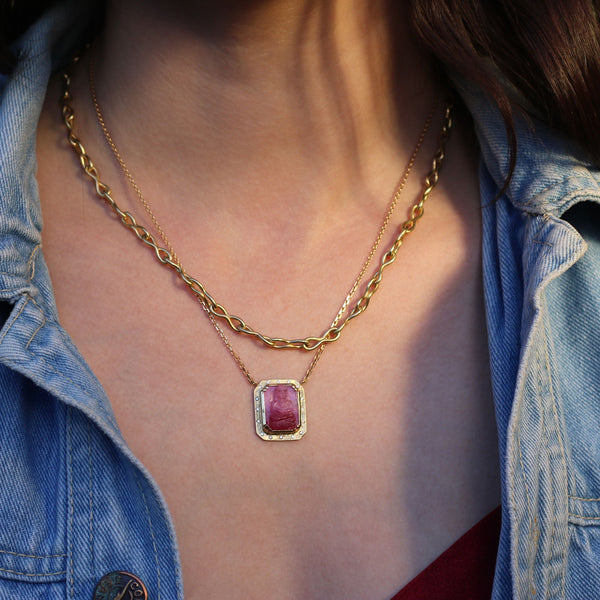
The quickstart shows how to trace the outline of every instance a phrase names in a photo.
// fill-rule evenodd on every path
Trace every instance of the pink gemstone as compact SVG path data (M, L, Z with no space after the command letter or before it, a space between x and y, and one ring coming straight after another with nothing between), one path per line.
M300 426L299 392L292 385L286 384L274 384L267 387L263 392L265 412L265 425L267 429L275 433L292 432L297 430Z

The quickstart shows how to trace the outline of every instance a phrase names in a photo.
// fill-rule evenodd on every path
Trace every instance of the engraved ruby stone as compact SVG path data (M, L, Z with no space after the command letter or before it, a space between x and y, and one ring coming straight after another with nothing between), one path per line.
M267 429L275 433L294 432L300 427L300 417L299 394L298 390L293 386L289 384L277 384L273 385L269 385L263 392L265 416L265 425Z

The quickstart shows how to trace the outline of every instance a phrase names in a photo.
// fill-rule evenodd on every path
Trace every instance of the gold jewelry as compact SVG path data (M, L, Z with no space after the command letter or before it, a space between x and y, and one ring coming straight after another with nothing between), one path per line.
M152 248L158 261L176 272L197 298L240 369L255 389L256 430L261 439L278 440L300 439L306 433L306 415L304 391L301 385L308 380L324 348L324 344L337 340L348 322L366 310L372 296L379 287L384 269L395 261L396 256L405 236L412 231L424 212L423 204L437 183L447 141L452 124L451 107L446 108L444 124L440 133L439 148L434 158L431 171L426 178L420 200L411 207L410 218L403 223L393 244L383 256L379 268L368 284L364 293L344 320L338 324L358 286L380 242L430 123L433 115L433 110L429 116L410 161L398 187L375 242L358 276L330 328L324 336L294 340L265 336L251 329L239 318L231 315L220 305L215 302L200 282L186 273L164 233L122 159L106 127L97 101L93 79L93 69L90 67L90 80L95 107L102 128L109 144L168 249L159 246L155 238L145 227L138 223L131 212L122 210L112 198L109 187L100 180L98 171L78 138L74 135L74 113L70 91L70 76L65 73L62 101L62 117L67 130L69 143L79 158L83 170L94 183L96 194L110 206L120 219L123 225L130 229L140 240ZM254 380L215 319L223 318L235 332L250 335L274 348L294 348L317 351L301 382L294 380L264 380L258 383Z
M365 260L344 301L330 327L335 327L347 310L348 306L367 270L384 235L419 152L425 137L429 129L437 107L437 101L432 107L420 132L415 146L402 175L397 185L377 235ZM91 96L97 119L106 141L125 176L152 222L156 232L160 237L171 254L173 261L177 263L186 271L165 232L144 196L116 145L107 125L98 99L95 82L95 76L93 55L91 55L88 66L88 75ZM252 376L220 326L211 310L201 300L201 306L205 311L211 323L217 332L239 368L251 385L258 386L257 382ZM307 381L320 358L326 346L322 344L316 349L316 353L309 365L300 383L301 386Z
M419 134L418 140L394 192L389 208L385 215L377 236L362 266L360 271L329 329L323 336L313 336L302 339L291 340L280 337L271 337L254 330L240 317L231 315L223 305L215 301L202 283L195 281L192 289L215 323L215 318L224 320L235 333L248 335L272 348L279 349L292 348L313 351L318 349L327 343L336 340L349 320L366 310L370 297L377 289L378 285L372 285L368 298L361 298L362 304L354 308L355 314L351 314L338 326L339 321L346 311L350 302L370 264L373 257L383 237L415 162L436 110L438 102L435 102ZM173 261L181 266L184 272L186 272L170 242L119 151L108 128L98 100L95 83L93 54L89 61L88 75L91 95L99 126L115 158L153 224L156 231L164 243Z

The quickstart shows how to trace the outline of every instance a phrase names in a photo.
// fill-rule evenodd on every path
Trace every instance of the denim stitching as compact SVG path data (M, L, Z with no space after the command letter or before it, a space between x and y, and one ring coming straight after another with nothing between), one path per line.
M93 473L92 452L92 448L90 428L90 421L86 420L87 428L88 451L89 465L89 495L90 517L90 523L89 538L91 562L93 571L95 574L94 545L94 537L93 533L94 517L94 507L93 484Z
M586 502L600 502L600 498L585 498L574 496L568 495L568 498L575 500Z
M41 243L37 243L34 247L28 259L27 264L27 268L29 272L29 281L31 282L35 275L35 259L38 253L41 248ZM3 275L11 277L21 278L21 275L12 271L0 271L0 275ZM5 292L13 291L17 290L21 286L14 286L14 287L2 289L0 291Z
M560 421L558 417L556 397L556 392L552 383L551 370L549 362L549 357L547 345L549 339L553 339L552 335L550 322L547 319L546 326L549 336L544 338L546 351L545 356L545 361L549 379L549 385L551 394L552 410L559 443L561 461L565 476L567 478L568 469L566 461L566 456L564 444L562 437L562 431L560 425ZM563 552L563 567L561 571L561 598L564 600L566 591L566 586L565 575L567 567L567 559L566 552ZM565 505L568 506L568 489L565 485L566 496L565 494ZM552 529L554 535L555 521L553 518Z
M536 226L538 230L533 238L532 243L533 244L546 247L545 252L547 254L549 250L547 249L553 247L555 243L540 239L542 235L546 233L546 228L544 227L552 217L547 213L543 213L545 214L535 216L536 222ZM529 214L529 220L532 221L532 216ZM541 219L541 224L538 224L540 217ZM542 258L541 254L539 258Z
M510 471L510 479L513 483L515 480L515 470L516 462L514 459L514 455L511 455L509 467ZM514 537L511 537L511 546L515 547L518 536L520 528L520 524L517 518L515 525L515 533ZM515 487L514 482L511 488L511 499L512 505L516 514L517 506L515 495Z
M574 194L576 198L585 194L585 197L590 197L594 199L598 199L598 183L591 177L589 169L584 167L585 171L585 176L587 180L585 187L578 185L576 189L572 191L562 198L563 201L556 207L560 209L566 204ZM554 188L558 187L572 180L581 179L584 175L582 172L577 174L569 175L544 187L536 192L534 196L529 200L525 202L513 202L511 196L509 196L511 203L524 208L530 208L539 203L535 201L537 197L550 191ZM590 187L590 178L596 186L594 188ZM542 204L547 205L547 200Z
M148 520L153 546L157 571L158 589L158 595L157 600L161 600L161 574L158 556L158 551L151 517L147 501L137 474L134 472L135 478L140 489ZM72 489L73 485L72 474L73 463L71 439L71 431L72 427L71 420L72 406L67 406L69 418L68 433L70 476L70 486L69 490L70 508L70 518L71 532L73 532L73 515L74 511L73 504L73 494ZM71 538L70 547L71 551L70 568L71 598L74 598L74 582L73 543ZM175 545L172 533L169 528L169 537L173 549ZM55 393L58 397L59 393L53 386L48 386L48 390ZM183 598L179 588L176 597ZM49 555L51 556L66 557L67 553L62 555ZM6 364L16 364L12 361L6 361ZM165 510L161 508L161 513L165 514ZM45 557L35 557L38 558L47 558ZM26 555L17 555L20 556L28 556Z
M27 266L29 271L29 280L32 281L35 275L35 259L41 247L41 243L38 243L33 249L30 255Z
M157 564L158 596L157 600L161 599L161 581L160 566L158 560L158 552L151 518L146 498L138 478L134 472L145 506L146 513L148 518L155 556L155 560ZM69 444L69 460L71 469L70 480L71 485L69 490L70 506L70 515L71 531L73 531L73 497L72 488L73 484L72 479L72 469L73 465L71 439L71 422L69 418L68 438ZM73 546L72 539L70 544L71 554L70 562L71 574L71 598L74 598L74 585L73 572L74 568L73 561ZM175 545L172 533L169 528L169 537L173 549ZM59 393L53 386L48 386L48 391L55 393L58 397ZM72 411L72 406L67 406L69 417ZM179 589L177 595L179 599L183 598ZM6 361L6 364L16 364L12 361ZM161 512L164 516L165 511L161 508ZM68 555L54 555L65 557ZM35 356L34 352L29 352Z
M0 550L0 554L4 554L18 557L38 559L61 558L68 556L65 554L61 554L39 555L32 555Z
M546 193L554 188L572 180L577 180L584 176L584 173L578 173L570 174L548 185L541 189L538 193ZM590 179L595 183L595 187L598 188L598 183L591 176L589 169L586 167L582 167L585 171L585 176L588 181L587 185L589 186L589 181ZM585 190L589 192L596 192L597 194L597 189L587 187L582 189L578 189L577 191L581 192ZM533 199L527 202L533 202Z
M176 573L180 573L180 569L177 564L174 551L176 546L175 539L172 531L170 526L166 529L168 530L169 540L170 541L173 559L174 571ZM165 522L170 522L170 517L161 503L159 503L159 510ZM179 599L183 599L180 588L178 586L177 592L177 596ZM148 509L146 504L147 511ZM139 479L138 484L139 486ZM137 480L137 474L136 477ZM145 502L145 496L144 499Z
M70 518L71 535L70 544L70 568L71 598L74 598L74 573L73 550L74 522L73 474L73 462L72 439L72 408L68 406L67 413L68 425L67 432L69 455L69 482Z
M586 520L600 520L600 517L593 517L585 516L569 512L569 516Z
M51 573L28 573L22 572L6 569L0 568L0 572L3 572L18 575L30 577L48 577L53 576L62 575L66 574L66 571L62 571Z
M38 310L42 317L42 321L35 330L30 337L25 347L28 351L30 345L41 329L46 325L47 321L45 314L32 296L28 296L31 301Z
M528 485L526 479L522 453L521 436L519 432L518 443L518 449L519 459L525 491L525 495L526 501L530 532L534 530L534 523L532 519L532 511ZM529 557L527 562L531 562L531 566L529 570L529 580L530 588L528 589L535 591L535 585L533 579L533 562ZM531 557L531 549L528 547L528 553Z
M32 351L29 346L41 329L48 324L54 328L59 329L53 324L48 322L44 312L30 295L26 294L26 300L0 339L0 345L10 329L27 305L31 300L42 316L43 321L33 333L26 345L28 353L40 360L49 368L56 373L64 377L88 397L95 401L96 405L102 409L99 401L62 372L47 362L45 358ZM69 445L70 487L69 491L71 536L73 532L74 507L73 490L73 477L72 434L72 409L68 406L68 439ZM149 523L156 563L158 584L158 600L161 598L161 575L156 542L152 521L147 501L138 477L135 475L143 499ZM93 517L94 513L93 506L93 472L90 453L89 459L90 463L90 549L92 553L92 565L93 563ZM73 541L71 537L70 547L71 551L70 568L71 598L74 598L74 578ZM39 249L39 244L32 253L28 265L31 270L31 278L36 271L33 261ZM0 571L9 572L26 576L37 576L34 574L20 573L0 568ZM29 556L10 552L0 551L2 553L25 557ZM88 446L91 454L91 443L88 422ZM58 396L58 390L49 385L48 390L53 392ZM169 530L170 543L174 546L173 533ZM66 574L66 570L44 576ZM56 557L67 557L66 553L61 555L48 555ZM6 364L15 364L15 361L6 361ZM180 589L177 596L181 598ZM31 556L31 558L45 558ZM114 425L109 417L109 422Z
M180 574L180 568L177 564L175 557L175 540L172 533L172 529L169 525L168 529L169 539L171 546L171 553L173 557L174 573ZM182 597L180 586L178 586L177 591L177 599L183 600L183 595ZM166 520L166 513L163 507L161 505L161 512Z
M157 600L161 600L161 574L158 553L152 520L144 491L136 471L134 469L133 473L139 488L144 504L148 520L156 564L158 592Z
M543 404L541 399L543 394L542 390L541 373L537 381L537 402L540 413L541 423L543 434L544 445L546 449L546 455L549 465L551 465L552 461L550 453L549 444L548 429L546 425L546 421ZM544 568L544 586L547 592L549 589L549 582L550 576L547 568ZM553 538L554 528L554 519L552 519L552 526L550 536L550 556L552 556L554 544ZM539 349L535 351L538 364L540 364ZM537 545L539 541L539 532L536 536L536 554L537 552ZM544 564L548 564L548 557L544 555ZM537 518L536 519L536 525L538 525ZM532 563L532 571L533 569L533 561Z
M180 569L177 564L175 557L175 552L174 552L176 545L175 541L171 527L167 527L172 552L171 552L173 559L174 573L180 573ZM167 513L162 504L163 503L159 503L159 510L162 515L164 520L168 523L170 522L170 518ZM181 593L181 590L178 586L177 593L177 598L183 600L183 597Z

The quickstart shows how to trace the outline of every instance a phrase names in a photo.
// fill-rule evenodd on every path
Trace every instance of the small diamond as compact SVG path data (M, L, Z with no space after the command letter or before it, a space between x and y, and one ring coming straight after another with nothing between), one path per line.
M273 436L270 435L269 438L271 441L273 438Z

